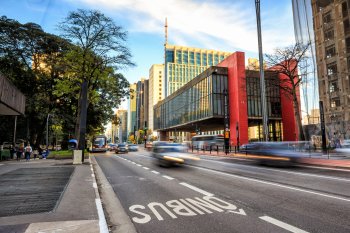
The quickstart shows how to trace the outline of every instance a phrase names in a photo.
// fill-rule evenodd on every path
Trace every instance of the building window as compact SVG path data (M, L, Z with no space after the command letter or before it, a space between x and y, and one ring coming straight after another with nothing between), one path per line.
M336 51L335 50L335 45L333 45L326 48L326 58L330 58L334 56L335 56Z
M343 21L344 30L344 34L346 34L350 32L350 24L349 19L347 19Z
M347 2L343 2L342 5L342 13L343 17L347 17L348 15L348 9Z
M331 107L333 108L341 106L340 105L340 99L338 98L334 99L332 99L331 102Z
M329 86L329 89L330 93L331 93L338 90L337 82L331 82Z
M331 12L326 13L323 17L323 23L326 24L332 22Z
M334 39L334 30L332 29L324 32L325 41L332 40Z
M333 63L327 65L327 74L330 75L335 75L337 72L337 65L334 61Z

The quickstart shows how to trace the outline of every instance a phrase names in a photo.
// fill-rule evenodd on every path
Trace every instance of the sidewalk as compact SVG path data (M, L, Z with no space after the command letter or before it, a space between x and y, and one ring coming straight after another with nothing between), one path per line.
M98 194L96 182L92 166L90 164L90 160L86 159L83 165L73 165L72 159L58 160L49 159L41 160L30 160L29 162L5 161L0 161L0 201L1 205L0 212L0 232L23 232L27 233L42 232L82 232L87 233L104 232L108 232L100 200Z
M347 156L334 154L329 155L323 155L319 153L317 154L309 154L305 153L296 161L301 164L319 166L337 168L341 168L350 169L350 155ZM211 151L211 153L208 151L200 151L194 150L193 153L190 149L188 153L198 154L196 155L216 156L230 158L238 158L252 160L256 159L257 155L253 155L242 153L232 153L232 152L226 155L224 152L220 151L219 152L215 151Z

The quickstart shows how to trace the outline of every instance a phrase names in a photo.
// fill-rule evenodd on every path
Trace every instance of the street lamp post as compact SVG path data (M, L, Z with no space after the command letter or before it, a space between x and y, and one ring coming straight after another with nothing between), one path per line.
M263 130L263 135L264 141L268 141L269 137L268 126L267 105L266 101L265 86L264 69L263 60L262 43L261 32L260 9L260 0L255 0L256 15L257 23L258 44L259 50L259 61L260 79L261 99L262 112Z

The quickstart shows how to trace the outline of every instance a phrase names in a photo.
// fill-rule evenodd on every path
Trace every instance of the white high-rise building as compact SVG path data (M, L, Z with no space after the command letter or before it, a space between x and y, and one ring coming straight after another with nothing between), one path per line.
M152 65L149 71L149 83L148 110L148 118L149 120L148 129L152 130L154 136L158 135L155 133L157 132L153 132L154 128L153 121L153 106L159 101L163 99L164 97L164 65L162 64L156 64Z

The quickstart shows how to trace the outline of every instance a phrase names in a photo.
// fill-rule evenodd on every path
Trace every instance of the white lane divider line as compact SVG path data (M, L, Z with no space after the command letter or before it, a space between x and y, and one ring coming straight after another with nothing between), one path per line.
M149 170L149 168L147 167L142 167L146 170Z
M159 174L159 172L154 170L150 171L155 174Z
M143 165L139 164L136 164L136 165L141 167Z
M95 182L93 182L93 188L97 189L97 183Z
M165 179L173 180L174 178L169 176L164 175L161 177L167 178Z
M236 178L246 180L255 182L269 185L283 188L296 191L307 193L324 197L350 202L350 199L345 198L337 196L326 194L318 192L310 191L302 188L298 188L291 186L280 184L268 181L260 180L255 178L251 178L238 175L230 174L218 171L213 170L206 168L197 167L189 165L187 166L192 167L197 169L202 170L203 170L214 173Z
M95 175L93 174L90 175L93 177L95 177Z
M202 194L206 196L214 196L214 194L208 192L196 187L191 185L184 182L181 182L183 183L179 183L182 185L193 190Z
M263 216L258 218L268 222L280 227L288 231L295 233L308 233L308 232L293 226L278 220L268 216Z
M133 161L132 163L136 165L135 161L134 163Z

